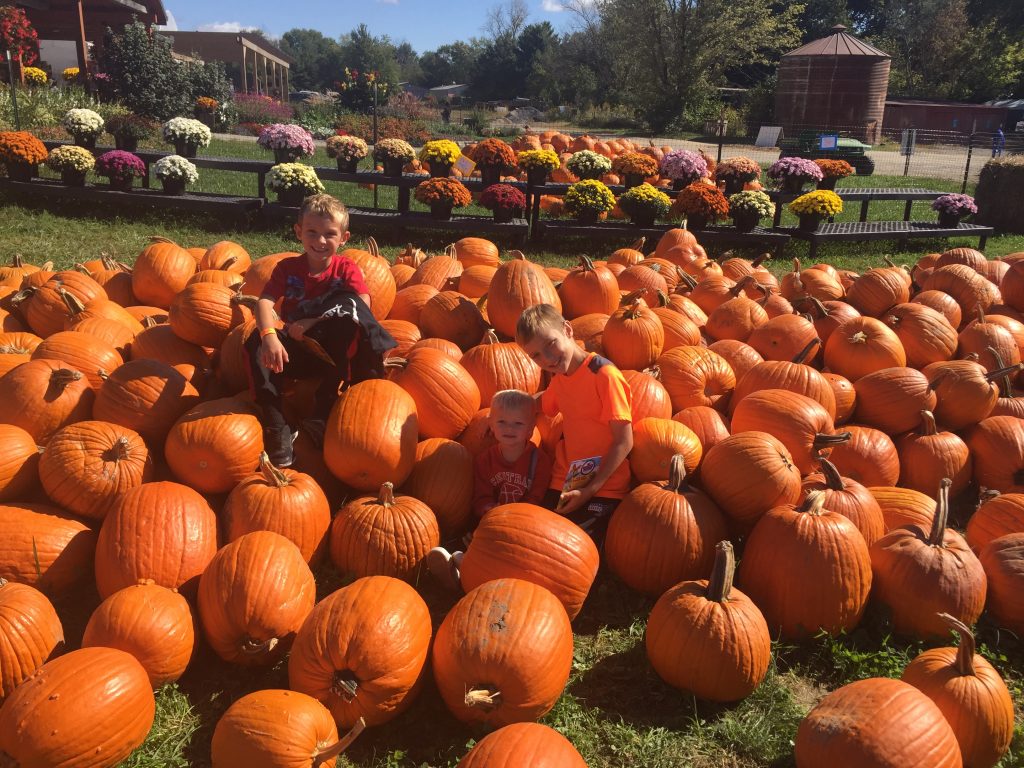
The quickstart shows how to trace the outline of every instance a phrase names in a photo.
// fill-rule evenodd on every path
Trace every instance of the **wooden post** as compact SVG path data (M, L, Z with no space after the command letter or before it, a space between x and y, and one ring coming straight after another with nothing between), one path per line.
M268 66L267 68L268 61L265 54L262 59L263 83L263 93L269 97L270 93L268 73Z
M247 57L244 42L241 46L242 58L241 74L242 84L242 92L248 94L248 81L246 61Z
M288 66L284 66L283 69L284 83L284 87L286 99L290 93L290 80L289 82L290 69Z
M87 92L92 93L92 83L89 77L88 52L84 23L83 0L77 0L77 9L79 29L76 38L76 45L79 63L79 79L84 85Z

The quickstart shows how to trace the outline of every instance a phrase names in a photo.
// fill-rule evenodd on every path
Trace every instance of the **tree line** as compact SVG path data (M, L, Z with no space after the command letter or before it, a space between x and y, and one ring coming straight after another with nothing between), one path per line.
M291 29L280 38L279 46L297 60L290 77L296 89L331 90L344 68L376 71L390 83L408 82L426 87L468 82L472 99L482 101L525 97L541 107L568 105L580 110L603 104L621 108L653 130L696 124L719 111L718 87L748 88L748 108L769 118L776 72L782 54L806 42L826 36L835 24L845 24L851 33L893 56L889 92L891 96L978 101L1001 97L1024 97L1024 3L1001 0L808 0L800 3L783 0L562 0L575 22L569 32L559 34L548 21L531 21L524 0L505 0L491 9L481 35L419 53L410 44L372 33L364 24L335 39L311 29Z

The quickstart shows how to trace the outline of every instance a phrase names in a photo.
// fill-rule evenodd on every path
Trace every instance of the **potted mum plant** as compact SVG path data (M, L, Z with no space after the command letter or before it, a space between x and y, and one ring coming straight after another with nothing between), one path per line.
M518 166L526 171L528 184L534 186L542 186L546 184L548 175L561 166L557 153L550 150L525 150L518 153L517 160Z
M523 211L527 202L524 193L511 185L501 183L488 186L480 195L479 202L482 207L492 211L494 220L498 222L509 222Z
M741 156L725 159L715 167L715 182L721 181L725 183L725 194L730 195L742 191L745 184L759 179L761 171L759 164L754 160Z
M96 161L94 155L86 148L74 145L64 145L53 149L46 161L47 166L53 170L60 173L64 185L75 187L84 187L87 173L95 167Z
M257 140L258 145L274 152L275 163L280 164L293 163L302 157L310 157L315 153L315 147L313 137L307 130L298 125L277 123L269 125L262 129Z
M938 212L938 225L944 228L955 228L959 226L960 221L963 217L977 213L978 209L973 198L964 194L948 194L935 199L931 205L932 209Z
M275 164L268 172L266 180L267 188L277 193L278 202L283 205L292 206L299 206L305 197L326 191L312 166L297 163Z
M106 130L113 136L116 149L132 152L137 150L139 141L150 137L155 131L157 127L156 123L144 117L129 113L111 117L106 124Z
M393 138L389 138L378 141L374 148L374 158L382 162L384 175L394 177L402 176L403 166L416 158L415 151L409 143L401 139Z
M191 118L175 117L164 123L162 129L163 138L169 143L174 144L176 152L181 157L192 158L196 156L198 148L208 146L212 137L210 129L200 121Z
M664 155L660 169L661 175L673 180L673 189L678 191L695 182L708 174L708 165L704 158L697 152L686 150L674 150Z
M823 177L817 184L817 189L823 189L834 190L839 179L844 178L854 173L854 167L845 160L837 159L817 159L813 160L822 172Z
M164 193L168 195L183 195L186 186L198 182L198 172L196 166L185 158L177 155L170 155L161 158L154 164L154 173L161 181Z
M482 183L485 189L498 184L502 175L506 173L516 165L516 154L512 147L501 139L489 138L481 141L473 148L472 157L480 171Z
M430 207L433 218L441 220L447 220L451 218L453 207L465 207L470 204L472 199L469 191L466 186L456 179L445 177L432 177L420 183L415 190L415 198L422 203Z
M26 131L7 131L0 133L0 162L6 167L8 178L13 181L29 182L37 173L39 164L47 159L48 153L44 144L32 134Z
M565 211L576 217L581 223L590 224L595 224L600 214L610 212L615 207L615 197L609 188L602 182L598 180L591 179L578 182L569 187L564 198Z
M95 149L97 139L102 133L104 129L104 122L102 117L95 111L83 108L74 108L67 111L62 120L62 126L72 135L75 144L91 150Z
M751 191L738 192L728 198L729 211L735 227L739 232L749 232L758 226L761 218L770 217L774 214L774 206L768 195L761 191Z
M679 192L672 208L673 212L686 219L686 228L694 231L704 229L709 223L729 215L729 204L722 191L712 184L699 181L689 185Z
M137 155L120 150L111 150L100 156L96 163L95 171L98 175L107 177L111 189L117 191L130 191L134 177L141 177L145 175L146 171L143 161Z
M620 208L632 221L637 227L651 227L656 219L664 216L668 213L672 202L668 195L648 183L644 183L630 188L618 198L618 204Z
M801 194L806 183L819 181L824 177L821 169L814 161L798 157L783 157L775 161L769 168L767 174L769 178L776 182L784 192L792 194Z
M616 157L612 162L612 171L623 176L623 182L626 189L642 184L645 178L657 175L658 171L658 162L652 157L646 154L638 152L626 152Z
M359 137L350 135L333 135L326 140L326 151L329 157L336 159L337 167L340 172L355 173L358 169L358 162L368 155L369 151L367 143Z
M436 177L449 177L452 167L462 154L461 148L453 141L442 139L425 142L419 153L419 160L428 164L431 176Z
M598 180L605 174L610 172L612 165L610 159L591 150L581 150L571 155L566 164L567 169L575 176L581 180Z
M214 126L215 113L220 105L216 99L206 96L199 96L195 101L195 112L196 118L212 129Z
M789 209L800 217L799 229L807 231L816 231L823 218L833 216L841 212L843 207L841 198L830 190L817 190L798 197L789 204Z

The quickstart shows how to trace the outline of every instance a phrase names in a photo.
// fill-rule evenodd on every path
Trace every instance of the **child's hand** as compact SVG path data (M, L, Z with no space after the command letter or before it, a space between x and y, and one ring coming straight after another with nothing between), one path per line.
M564 515L568 515L583 507L589 502L594 493L588 491L588 487L583 487L585 488L564 492L560 495L558 504L554 511L559 514Z
M287 329L288 335L295 340L301 340L310 328L317 324L319 318L308 318L295 321L288 324Z
M288 355L283 345L275 334L269 334L262 341L260 350L261 362L264 367L275 373L281 373L285 364L289 361Z

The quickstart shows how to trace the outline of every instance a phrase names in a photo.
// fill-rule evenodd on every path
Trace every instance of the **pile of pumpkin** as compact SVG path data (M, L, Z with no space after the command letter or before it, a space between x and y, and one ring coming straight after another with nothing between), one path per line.
M157 239L128 267L105 258L59 273L15 261L0 270L0 573L0 751L21 764L113 765L144 740L154 717L153 688L184 673L200 634L226 663L259 666L288 657L290 691L262 691L234 702L214 730L213 765L270 765L270 756L293 748L328 766L362 724L383 725L418 695L428 665L447 708L460 720L497 727L461 763L485 766L489 750L530 761L531 750L560 750L572 766L584 763L564 737L534 722L552 708L567 682L572 660L571 620L580 611L599 568L594 543L562 517L525 503L498 507L482 519L464 556L462 597L435 630L424 600L411 585L429 549L471 527L472 458L491 444L485 422L492 395L509 387L537 393L546 384L538 367L509 339L524 307L552 303L570 320L578 344L611 358L625 373L633 397L634 447L628 461L637 485L611 518L605 564L631 588L658 598L647 626L651 665L667 682L709 700L735 701L755 689L767 670L770 634L797 639L856 627L870 596L889 610L897 633L933 639L960 630L961 648L906 672L908 683L863 680L828 696L804 722L797 740L798 765L821 765L821 749L834 748L836 719L854 723L843 744L859 765L961 765L992 765L1009 744L1013 706L998 676L973 653L968 629L986 606L996 624L1024 630L1024 401L1013 388L1024 346L1024 254L994 262L966 247L924 257L910 271L892 264L857 275L820 264L776 278L760 261L709 259L690 231L672 229L647 256L641 242L569 270L539 267L515 252L504 262L490 241L466 237L432 258L410 246L391 264L372 242L347 251L366 275L374 314L400 343L387 360L388 378L359 383L339 395L320 450L300 433L294 467L280 470L265 460L256 410L249 397L241 343L255 326L249 308L284 253L256 259L230 241L195 250ZM101 599L78 649L64 654L62 625L50 601L93 583ZM358 579L314 605L315 571L325 559ZM984 488L964 537L947 526L950 502ZM308 414L312 382L300 382L284 399L293 424ZM535 439L552 449L562 429L559 417L540 419ZM735 590L731 539L744 542Z

